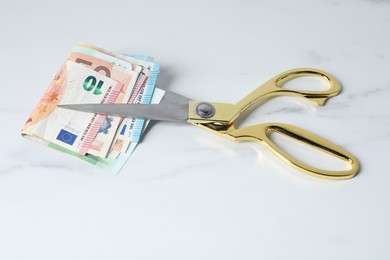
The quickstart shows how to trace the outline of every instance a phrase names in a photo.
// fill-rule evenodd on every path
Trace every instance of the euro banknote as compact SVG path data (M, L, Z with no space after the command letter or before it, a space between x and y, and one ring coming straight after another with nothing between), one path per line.
M139 90L139 94L135 96L135 102L144 104L150 103L160 66L152 61L150 57L144 60L135 59L135 58L110 52L86 43L78 43L71 51L78 52L111 62L121 67L134 69L135 66L142 66L143 69L139 77L139 81L144 80L144 84L138 84L136 90ZM138 118L127 118L122 121L119 128L121 141L123 145L122 152L124 152L128 149L128 145L132 142L138 142L144 126L145 120Z
M123 83L124 85L117 98L115 103L127 103L133 94L135 86L137 82L138 76L142 68L138 67L134 70L125 69L112 63L99 59L95 57L76 52L72 52L68 57L68 60L77 62L104 74L108 77ZM102 157L106 157L109 151L113 139L121 122L121 117L112 116L108 116L103 126L100 130L89 148L88 153L94 155Z
M101 126L107 118L107 116L98 114L86 113L80 113L76 111L66 111L57 108L57 104L84 103L114 103L123 87L123 83L116 81L73 61L66 61L57 74L37 106L27 121L21 133L38 137L65 147L69 150L80 154L85 155L99 131Z
M159 103L165 92L154 87L160 65L154 63L152 57L137 55L126 56L113 53L91 45L82 43L75 46L58 72L22 129L23 136L95 165L105 170L116 173L121 169L137 145L140 137L148 121L81 112L57 108L57 104L92 103ZM132 122L132 126L128 128L128 122Z

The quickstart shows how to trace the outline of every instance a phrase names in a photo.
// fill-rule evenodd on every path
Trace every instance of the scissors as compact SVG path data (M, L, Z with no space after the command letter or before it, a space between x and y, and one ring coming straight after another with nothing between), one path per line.
M330 179L346 179L351 178L357 173L359 166L357 159L348 152L327 140L301 128L284 123L264 123L237 129L233 122L247 109L272 97L284 95L300 97L307 99L319 105L324 105L326 100L338 94L341 88L339 82L331 75L320 70L309 68L299 68L286 71L269 80L235 104L195 101L170 91L166 92L160 104L80 104L58 105L58 107L80 111L125 117L142 118L156 120L186 122L205 129L234 141L253 141L262 144L282 160L291 166L305 173L318 177ZM275 132L289 137L320 150L345 162L349 165L349 169L333 171L316 168L296 159L281 149L270 139L270 135ZM287 81L301 76L312 76L324 79L329 87L327 90L313 91L294 90L280 87Z

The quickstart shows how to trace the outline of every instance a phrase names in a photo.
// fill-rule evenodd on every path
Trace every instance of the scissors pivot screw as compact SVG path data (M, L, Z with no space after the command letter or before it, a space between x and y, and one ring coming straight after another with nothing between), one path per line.
M195 110L196 114L202 118L211 118L215 113L215 109L213 105L209 103L205 102L200 102L195 108Z

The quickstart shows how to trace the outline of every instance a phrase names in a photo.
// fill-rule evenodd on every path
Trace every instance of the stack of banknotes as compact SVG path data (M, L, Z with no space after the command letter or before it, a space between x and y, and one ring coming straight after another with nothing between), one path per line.
M147 123L144 119L126 118L74 111L56 107L60 104L93 103L140 103L144 104L159 103L165 93L154 86L159 72L159 65L155 63L151 57L135 55L119 55L80 41L73 49L57 73L22 129L23 136L60 151L88 162L110 172L118 173L135 148Z

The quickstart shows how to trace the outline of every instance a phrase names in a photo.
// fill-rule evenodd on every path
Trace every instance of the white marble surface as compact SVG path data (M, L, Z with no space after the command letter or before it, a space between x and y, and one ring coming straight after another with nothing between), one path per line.
M390 139L390 69L390 0L256 1L74 1L19 1L1 0L0 18L1 92L0 113L2 118L0 160L0 259L73 259L204 259L390 259L390 173L388 162ZM304 128L333 141L354 154L361 162L361 171L355 178L345 181L328 181L307 176L282 163L263 147L249 143L234 143L189 125L154 123L119 176L113 176L82 162L22 138L18 132L70 49L80 39L117 52L146 54L155 57L162 67L158 84L191 98L225 102L235 102L261 83L278 73L296 67L315 67L331 73L343 84L342 94L330 100L326 106L317 108L306 101L292 98L277 98L259 107L242 125L272 121L286 122ZM314 82L302 81L308 87Z

